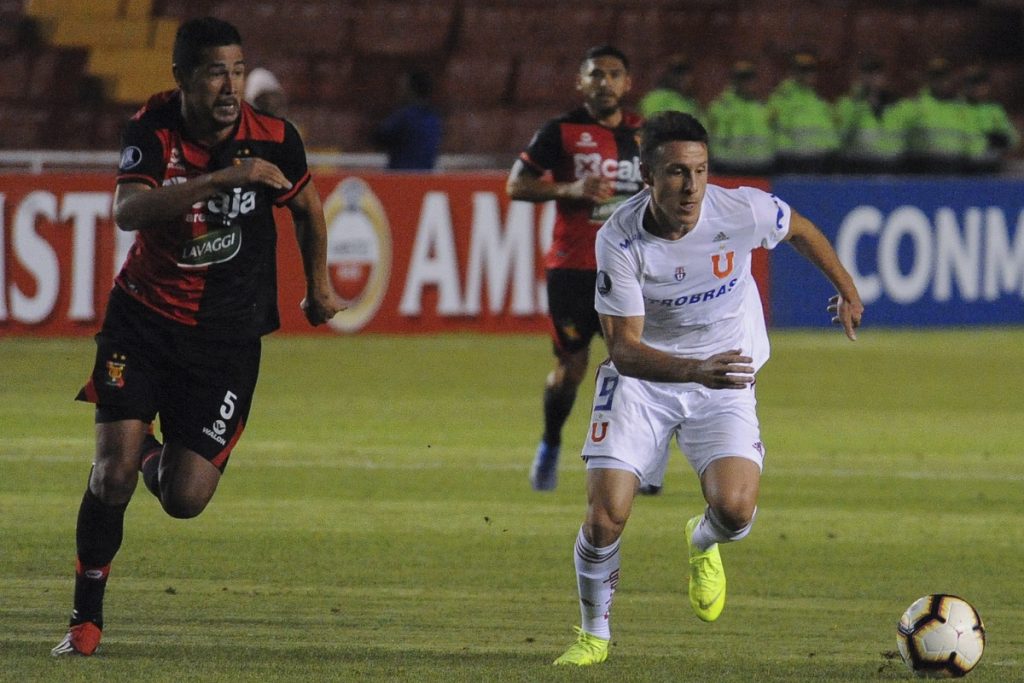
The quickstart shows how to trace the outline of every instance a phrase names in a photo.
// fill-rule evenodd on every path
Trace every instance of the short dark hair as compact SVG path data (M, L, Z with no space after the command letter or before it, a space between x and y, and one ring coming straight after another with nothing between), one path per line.
M414 96L420 99L429 99L433 93L433 79L428 71L420 70L413 70L406 73L408 85L410 90Z
M242 45L242 40L240 34L235 26L225 21L212 17L204 17L187 20L177 29L173 50L173 66L187 76L201 63L203 49L232 45Z
M641 141L640 148L641 161L646 165L650 165L658 148L664 143L674 141L690 141L708 144L709 138L707 130L695 117L687 113L676 111L664 111L653 115L644 122L640 132Z
M625 54L617 48L611 45L601 45L590 48L585 54L583 62L602 57L611 57L619 59L628 72L630 68L629 61Z

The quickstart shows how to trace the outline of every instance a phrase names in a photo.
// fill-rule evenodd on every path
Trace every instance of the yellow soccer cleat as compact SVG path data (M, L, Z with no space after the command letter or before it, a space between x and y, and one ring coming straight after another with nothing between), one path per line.
M685 530L689 553L689 564L690 568L688 593L691 605L696 615L705 622L712 622L719 617L725 605L726 591L726 579L718 545L713 545L702 553L692 545L692 535L702 516L698 515L688 521Z
M566 665L587 666L604 662L608 656L609 641L590 634L577 627L573 627L578 635L577 641L553 663L557 666Z

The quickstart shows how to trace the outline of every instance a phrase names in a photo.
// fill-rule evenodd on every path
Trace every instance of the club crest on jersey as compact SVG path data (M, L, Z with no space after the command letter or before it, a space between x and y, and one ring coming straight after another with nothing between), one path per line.
M104 383L108 386L120 389L125 385L124 375L126 355L118 354L113 354L110 360L106 362L107 377Z
M577 147L582 148L592 148L598 146L598 144L594 139L592 135L589 131L583 131L580 136L576 144Z
M734 266L734 260L735 252L730 251L723 254L713 254L711 257L713 268L713 273L717 279L723 279L727 277L732 273Z
M686 272L684 267L678 266L675 270L674 276L676 281L682 281L686 276Z
M179 257L179 266L186 268L197 268L228 261L235 257L241 249L242 233L240 226L230 226L223 229L209 232L194 238L185 244Z
M592 443L601 443L607 436L609 422L593 422L591 426L591 431L590 435Z
M605 271L598 271L597 276L597 290L601 296L606 296L612 291L612 282L610 277Z
M127 146L122 152L119 164L120 170L125 171L132 169L142 161L142 152L140 148L136 146Z

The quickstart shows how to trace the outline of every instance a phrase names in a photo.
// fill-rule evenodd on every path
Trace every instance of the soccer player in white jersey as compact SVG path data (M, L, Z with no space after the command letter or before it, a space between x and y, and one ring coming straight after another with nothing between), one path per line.
M612 598L619 579L619 542L639 486L661 485L673 437L698 475L707 507L685 525L685 536L689 549L689 598L696 615L707 622L717 619L724 607L726 582L718 544L744 539L753 525L764 453L755 406L754 375L770 355L761 302L750 270L752 250L787 241L821 270L837 291L826 308L852 341L864 310L855 285L827 239L814 224L773 195L754 188L727 189L708 184L708 133L691 115L668 111L648 119L641 132L641 171L648 188L623 203L598 232L596 248L598 273L595 302L610 355L597 374L591 424L582 455L586 462L588 506L573 549L582 618L576 642L554 663L558 665L592 665L607 659Z

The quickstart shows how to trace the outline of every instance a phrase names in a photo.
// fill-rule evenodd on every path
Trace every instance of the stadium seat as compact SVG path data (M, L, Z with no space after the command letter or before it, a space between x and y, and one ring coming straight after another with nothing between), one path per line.
M261 0L246 8L245 13L239 13L232 2L222 0L211 8L211 14L235 24L241 33L247 54L265 55L272 52L284 52L292 54L311 54L333 56L349 50L351 41L353 24L357 11L351 4L327 2L320 0Z
M316 102L320 100L321 96L315 86L311 61L308 56L268 52L258 63L247 57L247 64L250 69L259 66L263 67L271 71L281 84L287 96L289 102L299 104Z
M30 100L40 102L73 102L83 94L80 89L84 79L87 54L85 50L73 48L57 48L49 47L36 53L31 64L31 73L26 85L26 95Z
M154 16L171 17L179 19L185 19L200 16L210 15L212 6L215 4L215 0L157 0L154 9Z
M577 57L559 59L543 56L526 55L521 57L516 67L513 100L517 105L529 107L540 105L552 105L556 107L567 107L579 101L579 93L575 90L576 78L581 60Z
M475 154L493 153L497 154L508 153L515 147L513 125L516 118L508 108L468 108L453 110L446 115L444 123L444 135L442 141L442 151L448 153Z
M515 111L510 124L510 140L507 150L516 155L527 147L533 136L546 121L561 114L565 110L541 105L540 107L522 107Z
M578 62L588 49L596 45L612 44L627 52L631 45L619 43L614 25L615 11L611 7L566 3L547 3L531 9L528 13L531 20L529 35L532 42L530 53L536 55L570 59Z
M341 55L331 60L313 57L311 74L313 90L316 94L316 100L322 103L351 104L352 100L353 75L357 61L353 55Z
M51 114L49 108L43 108L30 104L11 104L0 101L0 149L32 149L43 148L56 141L48 133Z
M302 136L307 149L318 151L361 152L369 151L369 123L363 113L354 109L342 110L329 106L311 105L289 107L288 117L296 126Z
M644 4L620 6L614 18L612 33L609 41L618 45L637 66L653 63L659 52L660 48L655 37L659 35L659 28L662 17L662 10L658 5ZM634 73L634 83L637 78Z
M354 50L361 53L409 56L439 53L445 48L453 27L454 5L450 2L428 2L413 0L387 0L367 4L357 13L352 38Z
M496 106L505 102L509 97L511 85L512 65L510 58L503 56L493 56L458 54L452 56L445 65L440 83L439 93L444 101L453 106Z
M29 81L29 75L31 71L31 55L27 52L23 51L7 56L0 56L0 99L11 100L21 100L27 98L27 88Z
M457 43L459 50L468 55L479 55L513 57L534 50L534 45L530 33L532 22L529 13L512 5L494 5L479 3L469 3L463 7L461 24L457 36Z

